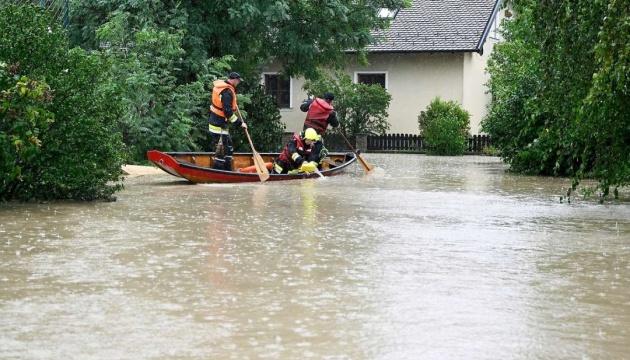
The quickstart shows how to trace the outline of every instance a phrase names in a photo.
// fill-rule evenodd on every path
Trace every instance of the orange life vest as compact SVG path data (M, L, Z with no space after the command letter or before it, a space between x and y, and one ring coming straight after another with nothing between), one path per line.
M223 80L217 80L213 82L213 86L210 111L221 117L225 118L225 114L223 110L223 105L221 99L220 93L227 88L231 91L232 95L232 109L236 109L236 95L235 88L230 84ZM225 119L226 121L229 119Z
M331 105L323 99L319 98L315 98L309 107L304 124L306 128L310 127L316 130L319 135L323 135L328 127L328 122L327 120L329 116L334 109L332 105Z

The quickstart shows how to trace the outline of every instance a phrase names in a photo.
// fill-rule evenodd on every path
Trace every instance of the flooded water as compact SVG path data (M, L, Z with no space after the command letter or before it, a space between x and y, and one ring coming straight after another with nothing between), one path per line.
M559 198L566 190L569 180L508 175L498 159L490 157L439 158L420 155L390 155L366 154L367 159L381 168L367 178L358 166L344 176L282 183L226 185L190 185L168 175L131 177L115 203L2 204L0 210L0 359L568 359L622 359L630 357L630 202L600 205L593 201L559 202Z

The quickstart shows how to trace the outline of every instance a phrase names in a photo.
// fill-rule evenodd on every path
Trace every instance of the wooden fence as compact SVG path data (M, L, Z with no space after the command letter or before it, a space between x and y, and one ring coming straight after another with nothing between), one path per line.
M377 152L423 153L427 151L426 145L420 135L412 134L388 134L384 135L361 135L354 137L348 137L351 144L362 151ZM485 148L491 146L491 140L489 136L485 135L473 135L468 138L468 142L467 153L474 154L478 154L483 152ZM348 147L343 139L338 134L330 134L325 136L325 143L327 148L332 151L346 151Z
M427 148L422 136L413 134L387 134L385 135L371 135L367 136L367 151L374 152L402 152L421 153L426 152ZM468 138L466 153L482 153L486 147L491 146L491 141L489 136L485 135L473 135Z

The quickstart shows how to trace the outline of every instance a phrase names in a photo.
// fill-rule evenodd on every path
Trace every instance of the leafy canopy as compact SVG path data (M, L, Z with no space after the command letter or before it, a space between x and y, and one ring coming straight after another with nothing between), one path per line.
M346 50L361 50L373 40L371 30L387 26L389 20L377 16L381 8L395 9L408 5L410 0L363 0L359 1L337 0L316 1L308 0L286 0L266 1L244 0L192 1L180 2L162 1L98 0L75 0L71 6L72 14L71 22L72 38L78 44L91 49L99 48L99 40L96 36L96 30L111 19L114 14L124 14L127 19L125 28L128 40L132 40L134 32L146 28L152 28L183 35L182 77L191 79L201 72L203 65L208 58L234 55L237 60L234 67L247 74L256 73L261 66L275 60L282 65L289 75L315 76L317 67L336 67L343 63Z
M516 0L511 2L516 14L515 19L504 23L506 42L496 45L488 67L491 77L489 85L493 98L488 115L481 127L492 136L503 157L515 171L534 174L573 176L575 187L583 177L593 177L599 181L602 195L607 196L610 187L630 185L630 88L629 84L630 54L630 8L625 0L564 0L540 2L529 0Z

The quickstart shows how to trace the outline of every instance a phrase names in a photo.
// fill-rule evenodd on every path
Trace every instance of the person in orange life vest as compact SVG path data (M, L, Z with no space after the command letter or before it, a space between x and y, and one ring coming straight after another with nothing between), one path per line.
M324 135L328 126L337 127L339 126L339 122L337 118L336 113L332 104L334 97L333 93L328 92L321 98L307 99L301 104L300 108L302 112L307 112L303 129L312 128L320 135Z
M209 131L211 143L211 149L215 150L220 142L224 147L218 147L223 149L224 154L220 154L217 150L214 160L213 168L223 170L232 171L232 166L233 144L228 128L229 123L247 129L246 123L236 115L237 104L236 87L241 83L241 78L239 74L235 72L231 72L228 76L228 80L216 80L213 84L209 121Z
M300 134L294 134L290 141L286 145L278 157L274 162L271 173L278 174L296 173L301 172L311 173L317 171L320 160L320 156L323 145L317 132L313 128L308 128Z

